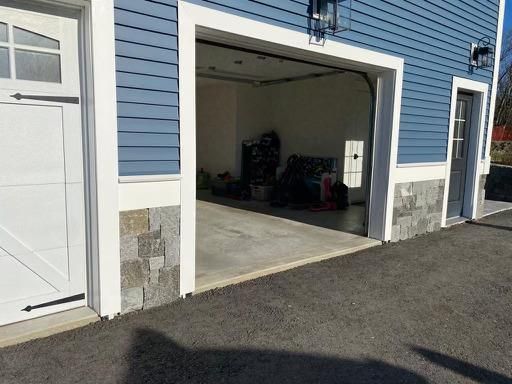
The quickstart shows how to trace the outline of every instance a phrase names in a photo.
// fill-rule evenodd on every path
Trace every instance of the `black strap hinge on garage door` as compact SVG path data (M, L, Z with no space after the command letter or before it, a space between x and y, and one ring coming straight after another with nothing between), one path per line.
M25 95L18 93L9 96L19 100L25 99L36 100L54 102L72 104L79 104L80 102L79 98L77 97L52 96L36 95Z
M48 302L35 305L31 306L31 304L20 311L30 312L35 309L38 309L67 303L81 300L85 299L85 295L86 294L83 293Z

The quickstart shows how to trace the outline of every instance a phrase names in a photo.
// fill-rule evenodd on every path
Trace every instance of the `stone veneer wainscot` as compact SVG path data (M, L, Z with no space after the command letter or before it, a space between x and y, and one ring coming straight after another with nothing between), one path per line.
M395 185L392 236L392 241L398 241L407 239L430 232L436 231L441 229L443 202L445 183L444 179L424 181L401 183Z
M121 285L122 313L159 306L173 301L179 298L179 247L180 207L173 206L126 211L120 213L121 276Z

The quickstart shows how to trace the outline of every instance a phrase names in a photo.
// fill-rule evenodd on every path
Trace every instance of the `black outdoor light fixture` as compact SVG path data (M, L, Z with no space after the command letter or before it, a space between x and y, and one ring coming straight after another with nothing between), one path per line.
M477 68L482 68L491 67L493 64L494 48L491 44L490 38L484 37L477 42L479 43L471 43L471 66Z
M351 6L352 0L311 0L311 18L313 21L312 29L317 32L324 34L328 32L335 33L350 29L351 11Z

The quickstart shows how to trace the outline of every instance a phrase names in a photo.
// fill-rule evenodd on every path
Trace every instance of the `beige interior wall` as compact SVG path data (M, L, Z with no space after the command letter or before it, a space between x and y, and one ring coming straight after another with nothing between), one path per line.
M338 159L339 178L342 179L346 139L365 141L365 152L363 156L367 158L368 141L370 93L364 80L358 75L346 73L339 75L287 83L278 85L256 88L250 85L208 80L207 85L198 87L198 99L197 118L198 168L202 167L214 175L226 169L239 177L241 165L241 144L243 140L258 138L262 134L275 129L281 140L281 163L284 164L290 155L297 153L314 156L334 157ZM362 191L354 191L353 195L363 195L364 185Z
M369 123L370 94L366 82L358 75L347 73L345 74L283 84L273 88L272 100L273 122L276 131L281 138L281 159L284 163L290 155L297 153L310 156L333 157L338 159L338 179L343 181L345 146L346 140L364 141L364 148L363 159L367 158ZM364 175L362 188L351 191L351 201L364 201L365 180Z
M198 171L202 168L212 176L225 171L236 174L236 161L234 148L237 147L236 113L237 107L237 89L235 84L227 82L210 82L198 85L196 92L196 118L197 166Z
M239 84L237 88L238 92L237 115L237 139L238 145L235 150L236 168L239 175L241 171L241 141L257 139L263 134L275 130L276 126L274 121L273 100L273 90L267 87L263 87L257 88L250 85L243 84Z

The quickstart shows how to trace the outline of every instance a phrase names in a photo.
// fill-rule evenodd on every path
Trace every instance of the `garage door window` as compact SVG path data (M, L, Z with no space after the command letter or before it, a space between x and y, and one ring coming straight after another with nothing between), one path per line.
M16 80L25 80L57 83L61 83L61 68L60 43L58 40L15 26L0 22L0 78L12 78L13 73ZM14 61L10 62L9 50L14 50Z

